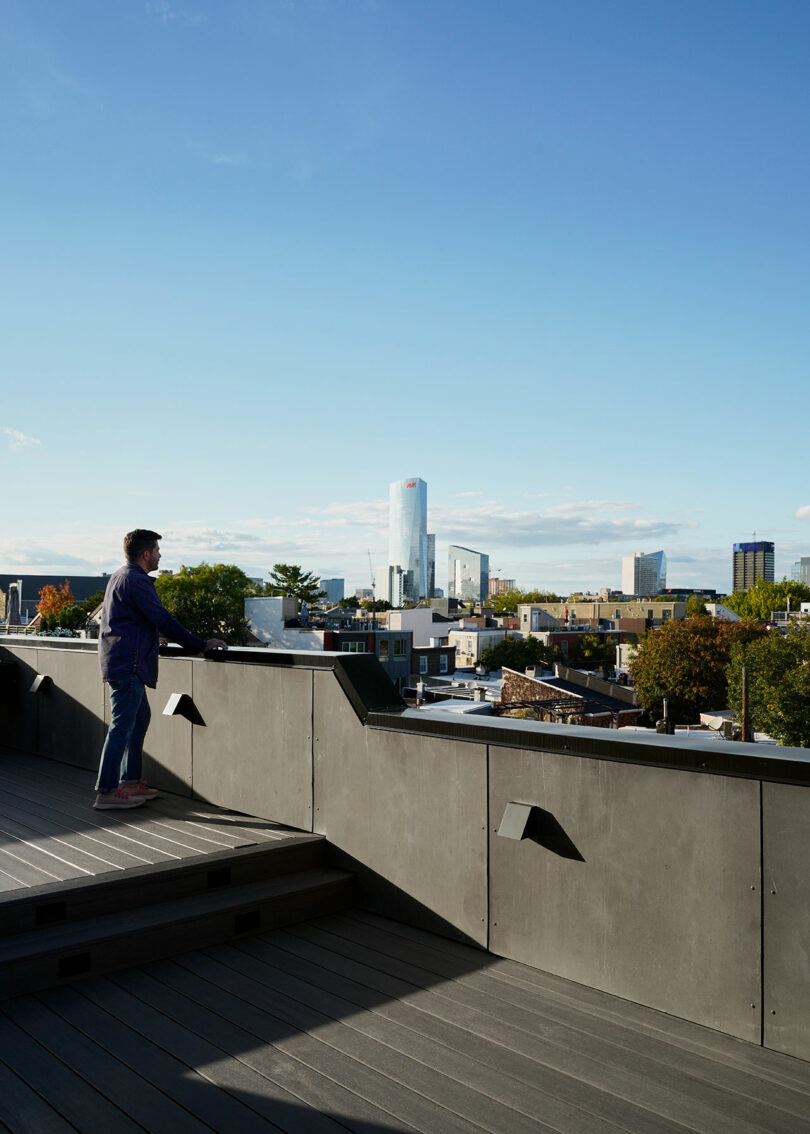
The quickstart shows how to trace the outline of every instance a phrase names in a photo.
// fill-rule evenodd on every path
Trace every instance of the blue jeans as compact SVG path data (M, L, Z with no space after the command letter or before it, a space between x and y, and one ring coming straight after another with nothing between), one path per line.
M114 792L121 783L138 782L141 778L142 750L144 740L151 718L145 687L141 680L133 673L122 679L109 682L111 703L111 715L110 724L101 755L96 790L103 793Z

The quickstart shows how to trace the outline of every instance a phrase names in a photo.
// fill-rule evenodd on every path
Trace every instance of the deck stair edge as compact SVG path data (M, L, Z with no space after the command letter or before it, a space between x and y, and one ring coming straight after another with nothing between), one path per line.
M52 882L3 894L0 921L0 946L6 937L106 914L123 912L141 905L154 904L261 881L299 870L307 870L325 865L326 840L321 835L302 835L282 843L257 843L175 861L148 864L123 870L111 869L92 876Z
M121 895L114 890L116 908L90 916L73 916L58 923L0 937L0 1001L192 950L345 910L355 901L355 877L348 872L306 863L313 853L309 850L302 860L303 867L233 885L169 895L171 886L162 886L162 900L155 901L144 878L137 887L127 886L132 903L122 906ZM181 891L186 883L182 871L176 880ZM197 871L204 881L205 871Z

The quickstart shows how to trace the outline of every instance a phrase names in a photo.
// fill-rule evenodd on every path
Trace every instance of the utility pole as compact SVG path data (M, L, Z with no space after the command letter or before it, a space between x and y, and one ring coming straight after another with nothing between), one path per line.
M742 685L741 708L741 728L742 740L745 741L752 739L750 735L749 714L749 675L747 666L743 666L741 671Z

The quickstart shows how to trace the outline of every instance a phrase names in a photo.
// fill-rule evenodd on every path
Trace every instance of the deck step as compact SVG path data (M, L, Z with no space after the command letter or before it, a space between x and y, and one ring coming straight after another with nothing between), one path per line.
M101 915L122 912L141 905L154 904L271 879L295 871L324 866L326 843L323 836L302 834L293 840L276 843L263 842L184 859L120 870L112 869L93 876L43 884L3 895L0 939L29 931L52 928Z
M49 928L41 927L0 939L0 1000L147 962L184 951L201 948L249 934L333 913L353 904L354 876L346 872L317 866L284 874L265 880L188 894L166 900L144 902L93 917L72 918Z

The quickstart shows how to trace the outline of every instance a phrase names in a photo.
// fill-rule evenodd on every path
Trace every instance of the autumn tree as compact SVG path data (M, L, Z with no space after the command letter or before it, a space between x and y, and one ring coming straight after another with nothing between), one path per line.
M778 582L768 581L760 577L748 590L735 592L724 599L724 605L741 617L768 621L774 611L785 611L790 604L790 610L798 610L800 603L810 601L810 588L805 584L784 578Z
M641 639L629 666L640 704L646 711L649 718L654 720L662 717L664 697L668 700L669 719L675 723L696 724L701 712L727 707L728 692L726 671L729 663L732 645L736 642L752 641L764 632L753 623L743 621L734 623L714 619L707 615L697 615L678 621L671 621L648 633Z
M810 630L801 624L793 623L785 634L778 630L769 631L753 641L734 643L727 672L730 707L739 721L742 714L742 668L747 666L749 691L748 699L749 721L754 729L764 732L784 744L799 747L810 747Z
M247 640L249 629L244 613L244 598L262 595L262 586L252 581L237 566L220 564L213 566L203 563L196 567L182 567L179 572L159 575L155 581L158 596L170 613L188 629L202 638L221 638L231 645L243 645Z
M280 596L290 595L296 597L299 601L311 604L326 596L326 592L320 590L318 577L311 572L304 572L300 566L281 563L276 563L270 573L270 578L265 587L265 594Z
M69 582L66 578L64 583L58 587L48 583L40 589L36 609L43 617L48 619L58 616L64 608L76 605Z

